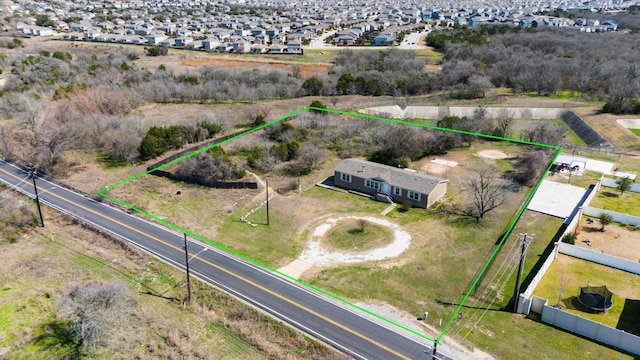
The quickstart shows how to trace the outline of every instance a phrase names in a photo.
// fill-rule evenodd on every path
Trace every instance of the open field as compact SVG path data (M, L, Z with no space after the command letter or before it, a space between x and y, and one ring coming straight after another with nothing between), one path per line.
M623 328L628 331L640 336L640 328L636 327L640 319L640 306L633 307L631 312L627 307L623 318L621 316L625 307L625 300L633 300L637 302L640 298L640 277L620 270L578 259L565 255L559 254L536 289L534 295L548 299L551 305L560 304L566 311L597 322L616 328ZM614 293L612 309L606 312L593 312L583 307L577 300L581 286L589 285L597 286L606 285L608 289Z

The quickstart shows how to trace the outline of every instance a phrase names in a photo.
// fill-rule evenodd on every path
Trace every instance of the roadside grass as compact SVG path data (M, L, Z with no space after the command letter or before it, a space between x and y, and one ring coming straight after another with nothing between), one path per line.
M561 305L563 310L611 327L616 328L622 320L637 324L640 320L640 308L636 307L625 313L626 319L621 319L626 299L640 299L640 279L637 275L602 265L564 255L559 254L534 292L535 296L548 299L550 305ZM587 309L576 300L580 292L580 287L588 285L598 286L606 285L609 290L613 292L613 307L606 312L595 312ZM636 328L635 335L640 335L640 330ZM633 331L633 329L625 329L625 331Z
M591 203L590 206L607 210L630 214L636 216L640 216L640 194L629 191L626 191L621 197L619 190L612 188L602 187Z
M250 215L248 219L253 225L240 221L240 217L251 209L246 209L235 215L225 217L218 230L218 235L212 240L216 243L268 266L277 266L280 262L295 259L302 250L303 243L296 238L292 220L286 216L282 216L278 210L270 208L269 225L267 225L267 216L266 211L264 207Z
M206 321L197 318L195 314L181 308L159 296L155 289L161 289L164 298L173 297L182 290L164 282L172 276L157 277L146 284L145 292L154 287L155 297L134 291L131 274L113 265L120 262L131 262L113 249L102 249L103 255L112 254L112 261L89 254L77 244L76 239L68 237L64 232L59 232L54 224L53 229L55 241L50 240L49 234L36 233L18 243L5 247L6 254L11 256L19 265L6 274L10 281L3 284L0 314L0 346L9 348L5 358L60 358L75 354L84 358L114 358L129 357L151 358L154 350L161 351L168 356L182 352L186 354L205 353L216 353L226 357L239 359L250 358L255 359L268 358L245 342L230 348L224 341L212 346L204 335ZM64 325L57 318L57 301L69 283L97 281L123 281L130 284L133 301L130 312L111 334L97 346L78 351L75 341L64 335ZM190 339L194 344L186 344L184 340L171 344L162 340L162 336L171 337L171 331L186 332L185 326L189 326ZM158 264L154 261L149 267L164 268L165 264ZM206 351L196 348L201 345Z
M245 207L235 213L225 217L217 232L217 236L211 240L238 253L249 257L271 267L276 267L284 265L295 259L302 251L307 240L296 227L294 223L294 217L280 207L287 207L288 200L277 197L270 201L269 225L267 225L266 206L255 211L246 219L256 226L252 226L239 220L255 207ZM333 214L368 215L382 212L387 204L376 202L366 198L316 187L313 187L302 193L304 197L310 197L321 200L325 206L319 217ZM285 203L279 203L280 199Z
M373 249L387 245L393 241L393 234L391 230L385 227L365 221L362 223L355 219L347 219L340 222L334 227L330 231L324 243L328 245L328 248L352 251L363 251Z
M3 271L0 275L2 286L0 290L0 357L18 359L81 357L86 359L123 358L149 359L156 358L214 358L259 360L278 358L305 359L344 359L345 357L231 297L196 279L192 279L193 297L191 306L184 307L180 302L186 294L184 272L135 250L125 251L119 246L54 214L48 214L48 229L38 228L15 244L3 244ZM74 340L65 333L64 324L58 317L57 302L71 283L123 281L128 284L131 303L120 320L96 346L78 349Z

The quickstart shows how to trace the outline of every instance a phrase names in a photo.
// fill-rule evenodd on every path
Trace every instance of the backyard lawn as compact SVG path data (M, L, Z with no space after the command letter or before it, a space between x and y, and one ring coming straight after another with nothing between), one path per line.
M628 332L632 331L635 335L640 335L640 328L626 325L624 324L640 324L640 276L630 273L565 255L559 254L536 289L533 295L550 300L548 305L559 305L566 311L611 327L618 328L622 327ZM614 293L613 299L613 306L608 312L594 312L587 309L576 300L581 288L588 285L597 286L606 285L608 289ZM629 309L629 304L633 303L635 299L634 309ZM624 311L624 317L620 317Z
M588 206L604 209L636 216L640 216L640 194L628 191L621 195L619 190L612 188L602 187L593 200Z

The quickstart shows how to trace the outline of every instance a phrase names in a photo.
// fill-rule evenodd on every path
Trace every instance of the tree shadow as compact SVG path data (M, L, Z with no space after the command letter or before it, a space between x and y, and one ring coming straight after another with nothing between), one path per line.
M73 332L67 327L67 323L57 320L53 320L42 325L40 329L42 333L33 339L33 344L53 352L54 350L59 349L66 353L62 358L71 359L80 359L82 355L81 349L81 345L75 337Z
M621 196L618 194L607 191L603 191L599 193L605 197L612 198L618 198Z
M580 231L582 232L589 233L602 232L601 228L603 227L601 225L597 225L595 226L583 226Z

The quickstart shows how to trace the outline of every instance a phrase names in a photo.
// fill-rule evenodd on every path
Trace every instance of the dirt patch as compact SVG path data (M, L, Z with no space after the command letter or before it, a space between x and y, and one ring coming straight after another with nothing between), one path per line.
M509 158L508 154L500 150L492 149L488 149L490 150L483 150L478 152L477 155L480 157L490 159L504 159Z
M583 216L580 222L578 234L575 245L581 247L634 261L640 261L640 231L614 224L607 225L604 232L600 231L601 226L597 219L591 217ZM591 223L587 222L589 218L593 221Z
M349 217L330 218L325 220L319 225L315 229L310 237L305 249L297 260L279 270L284 273L294 277L299 277L307 270L312 267L321 267L364 262L368 261L381 260L397 257L410 247L411 239L411 235L402 229L397 225L385 219L370 217L359 217L347 216ZM322 245L323 239L329 231L333 228L340 222L346 220L356 220L363 219L374 224L390 228L394 234L394 239L392 244L368 251L345 251L329 249Z

